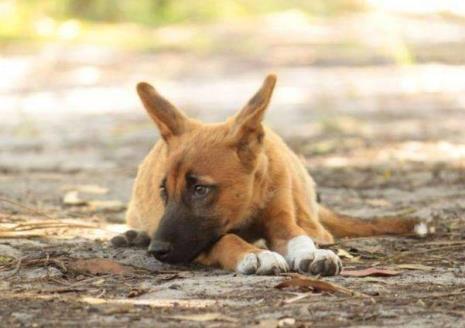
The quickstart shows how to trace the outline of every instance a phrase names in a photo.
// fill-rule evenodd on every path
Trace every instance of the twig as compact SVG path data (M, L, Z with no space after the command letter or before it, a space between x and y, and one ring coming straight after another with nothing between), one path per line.
M21 267L22 261L27 258L26 257L22 257L18 259L16 266L12 273L10 275L9 274L7 278L10 278L16 275L19 271Z
M53 220L55 220L57 219L37 209L33 208L31 208L20 203L12 200L0 197L0 202L3 202L11 204L27 210L36 214L38 214Z
M445 245L449 246L458 245L465 245L465 240L456 240L450 241L438 240L436 241L427 242L423 243L417 245L422 246L438 246Z
M294 297L286 299L282 302L285 304L291 304L300 300L308 297L314 295L319 295L311 292L309 293L303 293Z
M465 293L465 289L462 290L453 292L444 293L440 293L436 294L425 295L425 299L429 300L430 299L440 298L453 296L464 295ZM422 297L417 297L420 298Z
M36 265L43 265L48 266L49 264L53 264L64 272L68 271L64 264L58 259L52 259L48 258L36 259L27 260L27 256L19 259L17 260L15 268L13 273L8 277L10 277L16 274L19 270L21 266L26 267L28 267ZM3 268L6 268L14 264L8 264L3 266Z
M427 253L453 249L462 248L465 246L461 244L458 245L451 245L443 247L438 247L430 249L426 249L410 251L403 252L399 254L391 256L390 258L393 259L397 259L411 255L415 255Z
M96 297L96 298L100 298L104 296L106 293L106 289L103 289Z
M88 228L92 229L97 227L89 224L79 223L71 223L56 221L58 222L53 223L45 222L43 223L39 222L36 224L33 223L25 225L17 225L16 227L12 228L14 231L21 231L36 230L41 229L62 228Z
M56 294L67 293L80 292L87 291L87 289L85 288L67 287L63 287L59 288L56 288L46 289L39 292L41 294L46 293L44 294L51 293L58 293Z

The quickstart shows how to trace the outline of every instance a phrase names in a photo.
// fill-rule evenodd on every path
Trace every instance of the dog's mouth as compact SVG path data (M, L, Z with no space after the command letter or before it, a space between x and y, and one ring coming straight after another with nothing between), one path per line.
M160 261L173 264L187 264L193 261L203 252L209 249L220 237L218 235L210 238L201 240L194 239L189 241L179 242L175 244L168 242L154 239L149 246L148 252Z
M147 251L159 260L163 262L174 263L190 263L204 251L208 250L223 234L217 220L212 220L211 218L195 217L186 218L178 217L170 219L164 217L160 222L159 227Z

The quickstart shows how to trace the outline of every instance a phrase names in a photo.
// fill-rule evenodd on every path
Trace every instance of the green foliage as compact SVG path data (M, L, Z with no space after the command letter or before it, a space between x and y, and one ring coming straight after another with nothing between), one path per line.
M179 22L198 22L237 18L243 16L257 15L285 9L297 8L311 15L331 15L350 10L356 10L363 7L363 1L359 0L251 0L140 0L32 0L22 1L0 0L0 3L14 2L18 12L25 18L44 15L59 19L67 19L72 18L90 21L115 22L132 22L145 24L156 25Z

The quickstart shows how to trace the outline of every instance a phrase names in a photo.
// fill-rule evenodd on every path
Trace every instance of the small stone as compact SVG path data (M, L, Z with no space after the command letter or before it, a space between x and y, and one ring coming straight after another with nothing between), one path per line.
M294 318L283 318L278 321L278 327L287 327L294 326L296 321Z

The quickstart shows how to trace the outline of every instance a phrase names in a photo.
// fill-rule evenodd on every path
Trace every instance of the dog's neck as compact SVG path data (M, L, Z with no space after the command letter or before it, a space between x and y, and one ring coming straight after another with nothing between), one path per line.
M263 153L258 156L257 161L257 165L254 172L253 191L254 197L252 200L251 208L257 211L263 209L266 205L272 196L272 192L269 187L271 184L269 170L269 161L268 157Z

